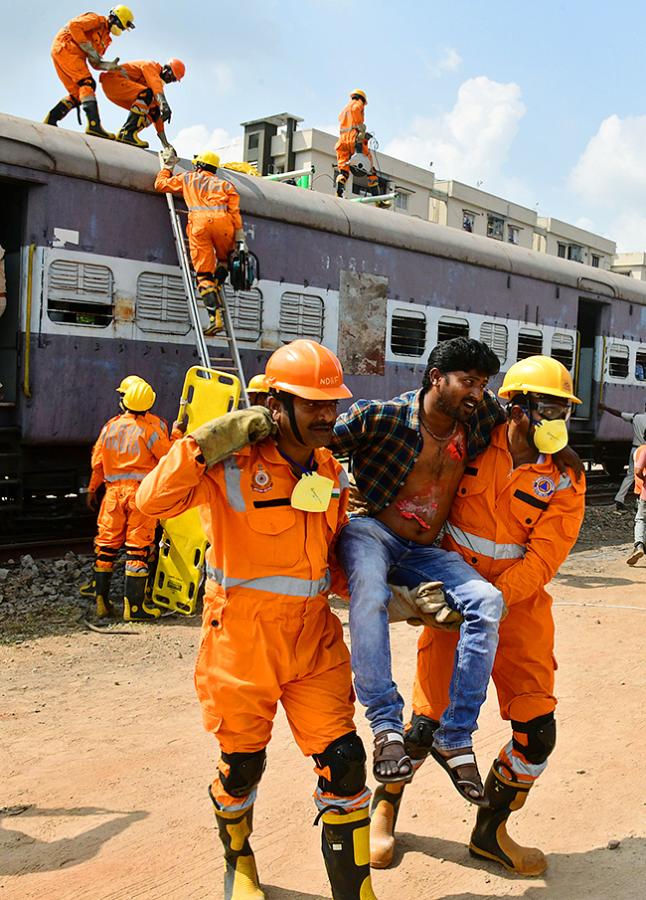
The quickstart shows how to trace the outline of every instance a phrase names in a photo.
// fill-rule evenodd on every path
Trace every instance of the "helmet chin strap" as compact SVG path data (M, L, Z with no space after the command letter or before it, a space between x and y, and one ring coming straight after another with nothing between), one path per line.
M294 409L294 404L292 395L287 394L281 398L282 401L287 410L290 426L295 438L301 445L306 446L305 442L302 437L300 430L297 424Z

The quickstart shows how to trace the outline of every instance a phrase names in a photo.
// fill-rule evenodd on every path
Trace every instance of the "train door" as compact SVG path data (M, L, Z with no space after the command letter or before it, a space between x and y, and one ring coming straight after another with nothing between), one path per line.
M595 393L594 381L595 373L599 368L597 355L601 352L600 343L597 339L601 333L601 319L605 304L580 298L578 305L577 328L579 345L576 369L575 391L582 403L576 406L574 415L581 420L588 420L594 417L597 397Z
M27 191L27 186L19 182L0 180L0 246L4 251L4 272L6 284L6 306L0 317L0 380L3 386L0 404L6 408L14 406L17 402L19 389L18 378L18 362L21 343L20 303L22 270L21 266Z

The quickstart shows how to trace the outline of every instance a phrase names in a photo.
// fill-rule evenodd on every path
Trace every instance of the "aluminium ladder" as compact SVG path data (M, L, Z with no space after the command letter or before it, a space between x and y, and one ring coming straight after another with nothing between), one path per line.
M234 330L223 287L221 285L219 293L224 324L224 332L217 335L226 340L228 351L224 348L219 356L211 357L201 325L199 312L202 301L197 291L195 275L192 266L186 239L186 229L182 219L182 214L176 208L173 195L167 192L166 196L172 228L192 325L195 332L197 351L202 366L207 369L214 369L236 375L240 381L242 406L246 407L250 405L246 388L246 383Z

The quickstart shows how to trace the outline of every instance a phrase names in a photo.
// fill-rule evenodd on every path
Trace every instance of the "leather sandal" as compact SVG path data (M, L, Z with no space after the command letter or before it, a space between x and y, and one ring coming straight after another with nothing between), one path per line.
M409 781L413 774L413 766L404 746L404 739L401 733L385 730L374 736L373 773L376 780L381 783L392 783ZM388 774L382 774L380 768L385 763L394 764L395 771Z

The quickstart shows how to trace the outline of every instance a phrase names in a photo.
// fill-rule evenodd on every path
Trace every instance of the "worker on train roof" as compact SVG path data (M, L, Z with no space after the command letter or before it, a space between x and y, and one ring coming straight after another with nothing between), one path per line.
M366 137L366 128L364 118L364 110L367 103L366 93L360 89L356 89L351 92L349 101L339 115L339 138L335 146L337 161L338 174L336 180L336 193L338 197L343 197L346 183L350 175L349 161L355 153L361 153L367 157L372 168L368 178L368 189L376 196L379 192L378 179Z
M147 149L148 143L139 138L139 132L152 123L163 147L168 148L175 152L169 143L164 130L164 123L171 121L171 110L164 92L164 85L181 81L186 71L184 63L180 59L172 58L165 65L151 60L133 61L120 64L119 69L105 72L99 78L105 94L111 101L129 111L128 118L117 135L118 141Z
M118 36L127 30L134 29L134 15L128 6L118 5L111 9L107 17L91 12L82 14L73 19L57 33L52 44L51 55L57 74L69 93L47 113L44 123L56 126L73 108L82 106L87 118L86 134L114 140L114 134L105 131L101 124L95 92L96 82L89 72L88 63L96 70L110 71L118 68L118 60L104 60L103 55L111 44L112 36Z

